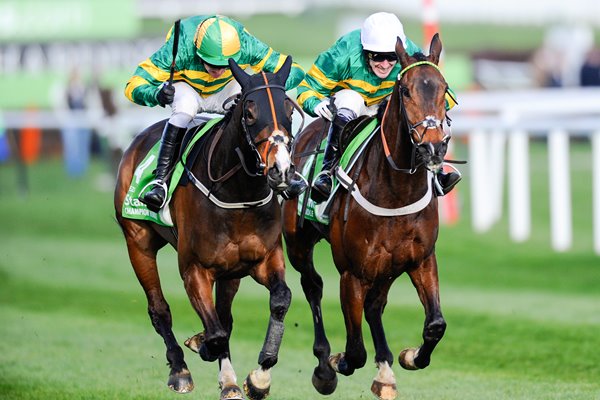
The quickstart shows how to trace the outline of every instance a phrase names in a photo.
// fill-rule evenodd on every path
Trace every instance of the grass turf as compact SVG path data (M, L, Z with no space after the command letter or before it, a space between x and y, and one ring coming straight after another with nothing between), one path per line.
M0 166L0 180L5 183L0 194L2 227L0 234L0 399L112 399L179 398L166 388L167 369L162 340L154 331L147 316L145 297L129 264L122 236L113 220L112 194L95 188L104 166L95 161L87 181L66 179L59 161L43 161L29 168L31 195L23 199L14 186L14 164ZM514 245L507 238L505 223L482 235L472 233L468 216L468 172L461 186L462 219L456 226L442 226L437 252L440 265L441 302L449 327L427 370L411 372L394 365L401 399L600 399L600 337L600 271L598 258L590 248L589 170L583 169L574 181L574 250L560 255L549 250L548 230L545 168L532 168L534 230L530 241ZM295 297L286 319L286 329L279 362L273 370L272 399L320 398L309 382L316 361L312 355L312 326L309 310L299 286L299 274L289 267L286 277ZM268 322L268 297L265 288L245 279L234 304L233 360L240 383L256 363ZM409 280L402 276L391 291L384 321L390 346L396 355L405 347L419 345L424 313ZM179 279L173 250L168 249L159 256L162 283L173 313L175 334L180 341L203 329L190 306ZM326 283L323 312L333 351L343 350L345 334L338 299L337 275L325 245L320 244L315 254ZM189 397L197 399L218 398L217 365L203 362L196 355L186 350L186 357L197 387ZM371 361L351 377L339 377L338 390L327 399L356 399L372 397L369 388L376 369ZM587 144L574 145L572 159L585 166L589 151ZM543 165L545 154L540 144L532 146L532 166ZM374 355L367 326L363 326L370 361Z

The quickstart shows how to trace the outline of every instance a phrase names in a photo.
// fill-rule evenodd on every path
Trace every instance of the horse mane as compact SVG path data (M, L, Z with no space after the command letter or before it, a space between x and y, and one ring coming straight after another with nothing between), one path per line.
M413 57L418 61L427 61L427 56L426 56L421 52L417 52L413 54L412 53L412 58Z

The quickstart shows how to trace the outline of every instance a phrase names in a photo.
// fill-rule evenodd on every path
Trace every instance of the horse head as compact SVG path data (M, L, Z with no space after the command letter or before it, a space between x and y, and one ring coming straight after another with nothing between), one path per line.
M249 75L231 59L228 61L234 77L242 87L240 102L242 109L242 122L244 138L257 161L256 166L256 175L266 175L268 184L276 192L282 191L286 189L295 173L295 168L291 160L291 147L293 138L291 133L292 115L295 107L293 101L286 95L285 84L291 68L292 58L288 56L283 65L277 73L261 73Z
M418 53L411 56L407 53L400 38L398 37L395 50L401 66L401 70L398 76L397 87L400 106L400 115L408 131L418 162L434 173L438 172L442 168L443 160L447 150L450 135L444 128L444 123L446 119L445 96L449 87L438 66L442 45L439 36L435 34L431 42L428 56Z

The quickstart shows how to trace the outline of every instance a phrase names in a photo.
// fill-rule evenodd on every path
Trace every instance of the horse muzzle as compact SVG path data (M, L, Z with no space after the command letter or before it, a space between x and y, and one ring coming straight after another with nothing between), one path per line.
M443 166L444 160L447 150L447 141L443 141L438 143L424 143L417 146L417 157L428 170L434 173L437 173L441 171Z

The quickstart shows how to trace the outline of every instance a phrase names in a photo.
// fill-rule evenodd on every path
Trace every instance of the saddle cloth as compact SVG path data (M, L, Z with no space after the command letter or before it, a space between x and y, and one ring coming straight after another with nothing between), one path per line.
M122 209L122 216L130 219L147 220L165 226L172 227L173 225L169 210L169 205L172 194L179 183L184 171L184 165L190 152L198 141L207 132L217 123L222 120L222 117L208 119L201 117L192 122L191 128L204 124L200 128L188 142L185 149L181 154L181 156L175 164L170 181L166 205L157 213L150 210L139 199L140 195L147 190L149 185L154 179L153 171L156 167L158 151L160 146L160 140L151 148L146 156L137 167L133 175L132 181L124 201Z
M352 138L345 148L339 162L337 168L340 168L347 172L351 169L370 141L373 137L379 125L377 119L373 118L357 133L351 135ZM302 210L305 200L307 203L304 218L324 224L329 224L329 217L328 212L330 203L333 199L336 192L341 186L333 173L333 185L331 194L327 201L318 204L313 200L309 198L305 199L306 192L300 195L299 198L297 212L300 217L302 214ZM308 157L302 170L302 175L306 177L310 175L310 170L316 158L314 178L322 171L323 152ZM321 148L325 148L326 144L326 138L321 144Z

